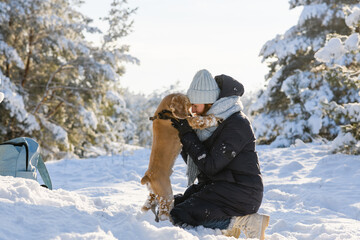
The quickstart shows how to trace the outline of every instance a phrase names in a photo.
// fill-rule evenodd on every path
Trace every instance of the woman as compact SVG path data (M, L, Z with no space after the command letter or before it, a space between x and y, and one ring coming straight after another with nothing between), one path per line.
M213 78L207 70L200 70L194 77L187 94L192 104L192 112L198 115L212 114L224 120L219 126L195 131L189 126L186 120L172 120L172 124L179 132L179 136L183 147L181 155L187 163L188 167L187 173L190 187L184 193L175 196L174 207L170 213L173 223L180 226L188 225L222 229L225 235L239 237L241 229L247 237L262 239L270 217L256 213L260 207L263 195L263 186L257 154L255 150L255 137L250 123L246 116L241 112L242 106L240 99L244 91L243 85L227 75L221 75ZM197 177L198 184L192 184Z

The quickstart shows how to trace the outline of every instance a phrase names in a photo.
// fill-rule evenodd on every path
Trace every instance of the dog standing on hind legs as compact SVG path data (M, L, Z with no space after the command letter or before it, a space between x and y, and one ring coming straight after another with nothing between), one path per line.
M217 119L213 115L205 116L192 117L190 112L191 104L186 95L177 93L166 96L160 103L154 115L154 117L150 118L153 122L153 141L148 169L141 180L141 184L146 184L150 193L145 203L142 208L142 211L148 211L150 208L154 213L157 220L165 220L169 219L169 213L173 206L173 194L171 186L170 177L172 173L172 168L177 157L181 149L181 145L177 130L171 125L170 118L181 119L187 119L190 126L194 129L202 129L213 126L216 126L221 119ZM156 213L156 207L158 207L158 213Z

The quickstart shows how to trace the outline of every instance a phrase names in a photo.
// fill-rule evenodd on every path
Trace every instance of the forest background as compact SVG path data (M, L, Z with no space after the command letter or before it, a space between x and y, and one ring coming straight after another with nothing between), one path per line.
M116 0L112 2L109 14L101 19L109 26L104 32L93 25L93 20L79 11L82 1L58 0L1 0L0 5L0 90L4 98L0 106L0 142L20 136L33 137L38 141L47 160L68 157L87 157L122 153L126 144L150 147L152 139L151 123L148 119L154 112L162 97L172 92L184 91L175 84L147 95L130 92L122 86L121 80L125 73L125 63L139 64L139 59L129 53L129 45L118 43L131 32L136 14L136 8L129 8L126 1ZM332 142L332 151L353 154L360 154L360 95L359 60L360 4L356 1L319 0L315 1L289 0L290 9L302 7L298 23L286 31L265 42L259 51L263 61L268 67L268 73L265 77L265 87L254 93L246 95L242 98L245 113L251 118L258 143L281 147L289 146L299 139L305 142L319 141ZM87 37L92 34L101 35L101 44L95 44Z

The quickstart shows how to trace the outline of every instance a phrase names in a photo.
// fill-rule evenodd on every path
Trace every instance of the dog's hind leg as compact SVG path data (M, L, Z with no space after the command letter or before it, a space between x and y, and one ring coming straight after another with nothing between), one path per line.
M170 180L168 177L163 177L158 183L155 189L153 190L158 194L156 195L158 206L159 215L159 220L163 221L169 219L169 214L171 210L173 207L173 195Z

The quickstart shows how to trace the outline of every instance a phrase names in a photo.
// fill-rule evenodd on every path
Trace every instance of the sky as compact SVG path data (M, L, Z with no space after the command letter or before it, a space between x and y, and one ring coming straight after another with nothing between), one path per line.
M272 39L278 34L282 34L291 27L297 24L302 8L289 9L288 0L253 0L249 1L239 0L127 0L130 8L138 7L137 13L133 15L134 24L132 33L119 43L130 45L130 54L134 56L140 60L140 65L126 64L126 72L121 81L122 86L135 93L149 94L155 91L161 91L178 82L180 89L186 90L189 86L193 77L198 70L203 69L209 70L213 76L224 74L231 76L242 83L245 87L245 92L252 92L264 87L265 82L264 77L268 71L259 54L262 47L267 41ZM94 24L105 31L106 25L98 19L107 15L112 0L104 0L100 2L96 0L85 0L85 4L79 10L86 15L95 20Z

